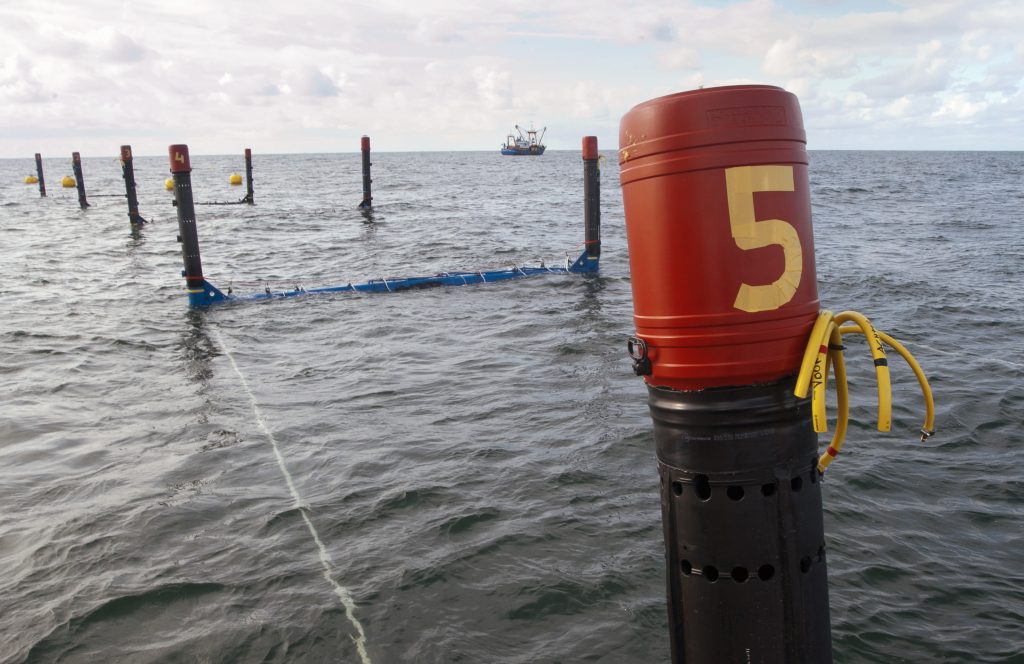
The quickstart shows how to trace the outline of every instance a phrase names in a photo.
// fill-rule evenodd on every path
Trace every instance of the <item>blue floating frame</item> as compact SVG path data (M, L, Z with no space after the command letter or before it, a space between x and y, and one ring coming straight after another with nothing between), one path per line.
M306 289L299 288L289 291L266 292L243 295L226 294L204 278L202 289L187 289L189 306L193 308L204 308L214 304L242 301L295 297L309 294L355 292L390 293L414 289L442 286L459 286L494 282L547 274L594 273L599 272L599 257L591 256L585 248L576 261L563 267L514 267L508 270L468 272L445 272L431 276L372 279L364 283Z

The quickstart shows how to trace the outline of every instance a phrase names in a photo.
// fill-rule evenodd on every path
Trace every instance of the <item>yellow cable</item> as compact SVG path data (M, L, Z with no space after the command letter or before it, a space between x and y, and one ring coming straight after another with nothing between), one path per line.
M850 320L859 326L866 338L874 361L878 395L878 409L877 430L883 432L891 430L891 410L892 406L890 374L888 370L887 361L881 341L870 322L867 318L857 312L845 311L835 316L835 321L838 326Z
M806 398L809 387L811 375L818 350L824 341L829 325L832 321L833 313L828 310L823 310L819 314L812 329L804 354L796 383L794 393L797 397Z
M823 342L818 345L816 357L811 374L812 398L812 424L815 432L820 433L827 432L826 398L825 394L829 372L829 359L830 353L825 341L829 339L836 327L835 323L829 320L823 338Z
M835 458L841 448L848 427L849 411L848 386L842 349L841 335L838 326L832 326L829 341L829 352L834 370L837 395L837 414L836 431L825 452L820 456L817 467L818 473L823 473L827 467Z
M921 431L921 441L923 442L934 433L934 425L935 411L933 394L926 376L919 364L910 352L898 341L883 331L875 330L883 342L895 350L903 358L913 371L921 389L925 404L926 411L925 418ZM839 329L841 334L856 333L861 333L859 326Z
M848 429L849 413L849 395L842 341L843 334L863 334L868 342L875 368L878 392L878 431L891 430L892 408L891 379L883 343L896 351L912 369L919 383L925 403L925 419L921 431L922 442L934 434L934 398L926 376L914 357L905 347L889 335L875 329L868 319L858 312L846 311L834 316L831 311L823 310L816 320L807 343L794 389L794 395L805 399L811 386L812 425L815 431L821 433L827 431L826 390L830 370L834 372L837 395L837 417L835 434L818 461L817 468L822 474L840 451Z

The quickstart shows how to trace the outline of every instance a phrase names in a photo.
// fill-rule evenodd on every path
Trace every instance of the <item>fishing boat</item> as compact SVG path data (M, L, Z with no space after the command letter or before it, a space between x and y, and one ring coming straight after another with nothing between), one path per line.
M545 148L542 142L546 127L541 130L539 139L535 129L524 130L519 125L515 125L515 135L510 131L507 137L506 143L501 146L501 154L510 156L523 155L535 156L544 154Z

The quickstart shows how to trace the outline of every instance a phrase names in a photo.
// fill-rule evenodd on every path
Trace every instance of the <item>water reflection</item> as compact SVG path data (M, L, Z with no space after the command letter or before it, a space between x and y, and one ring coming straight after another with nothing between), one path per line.
M603 299L602 295L607 289L608 279L599 274L586 273L578 276L582 279L583 285L583 289L581 294L581 298L574 308L575 310L583 313L583 317L595 320L599 317L603 307Z
M207 312L199 310L188 310L185 314L185 324L178 344L185 373L191 383L199 383L201 395L205 392L213 375L212 360L221 354L211 338L206 327L207 323L206 318Z

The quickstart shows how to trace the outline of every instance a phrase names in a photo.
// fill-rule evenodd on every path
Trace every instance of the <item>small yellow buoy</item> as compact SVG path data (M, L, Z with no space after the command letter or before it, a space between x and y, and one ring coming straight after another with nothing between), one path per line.
M169 191L173 191L174 185L173 179L168 177L165 181L164 186L165 184L165 190Z
M24 184L34 184L38 183L38 179L36 176L32 175L28 175L24 177Z
M66 175L62 178L61 183L64 188L73 188L77 186L75 178Z
M242 185L242 176L237 173L232 173L229 177L229 183L232 185Z

